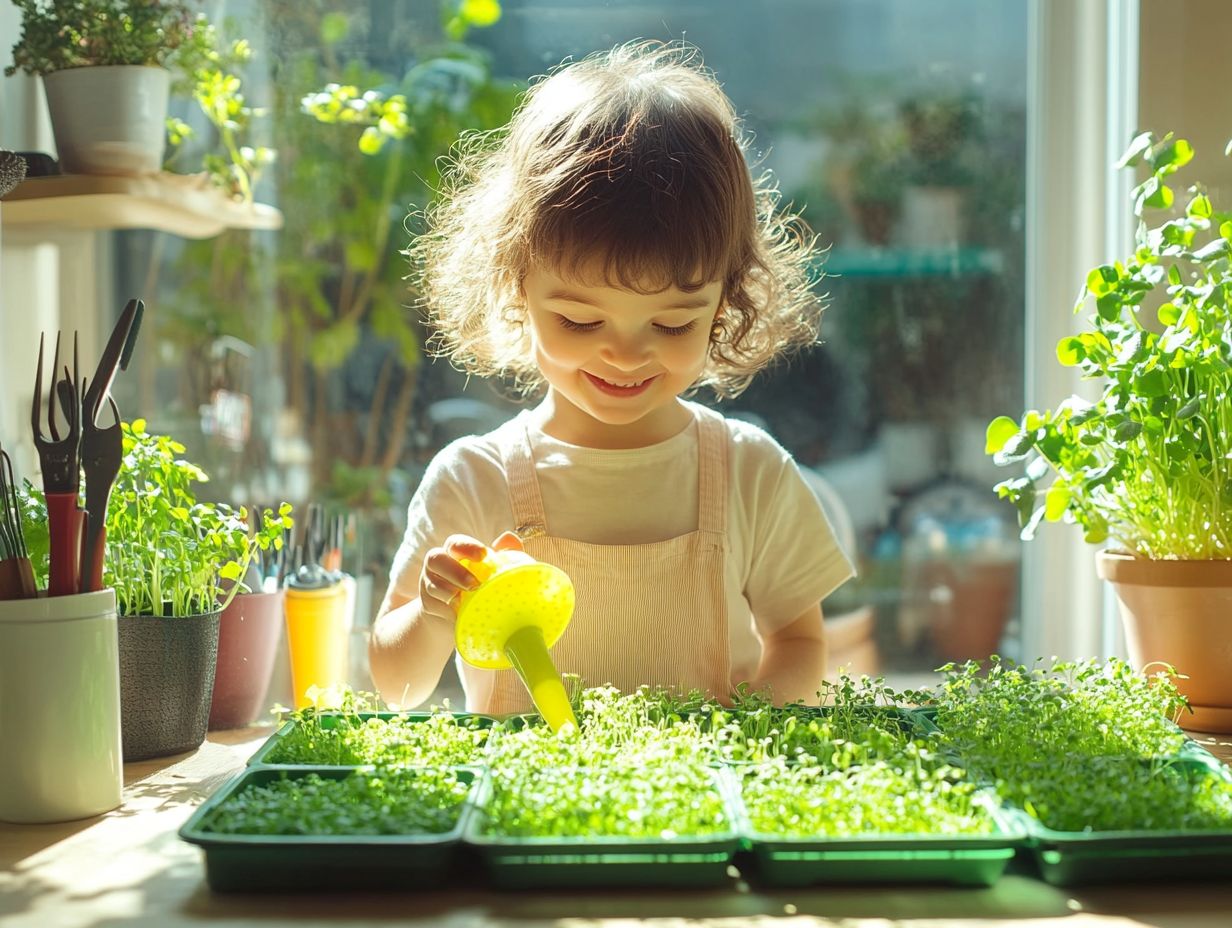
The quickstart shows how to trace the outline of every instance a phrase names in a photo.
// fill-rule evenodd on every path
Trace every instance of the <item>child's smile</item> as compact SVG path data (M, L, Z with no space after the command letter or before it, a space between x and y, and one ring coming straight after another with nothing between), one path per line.
M651 377L632 383L622 381L618 382L613 382L590 373L584 372L591 381L602 392L612 395L628 397L637 395L649 388L658 377Z
M676 398L696 381L707 361L710 328L719 309L723 285L717 280L689 292L674 286L650 293L604 285L582 284L543 269L534 269L525 277L523 284L538 366L549 384L554 408L544 428L562 440L597 447L635 447L665 439L683 428L689 418Z

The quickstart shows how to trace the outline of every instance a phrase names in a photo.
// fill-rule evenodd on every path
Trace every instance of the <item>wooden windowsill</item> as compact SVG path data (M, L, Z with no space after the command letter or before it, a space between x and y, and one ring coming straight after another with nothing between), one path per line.
M205 175L186 175L166 172L129 177L70 175L28 178L1 200L0 220L6 230L85 230L152 229L194 239L211 237L229 228L279 229L284 221L279 210L264 204L245 204L226 198L218 189L211 187Z

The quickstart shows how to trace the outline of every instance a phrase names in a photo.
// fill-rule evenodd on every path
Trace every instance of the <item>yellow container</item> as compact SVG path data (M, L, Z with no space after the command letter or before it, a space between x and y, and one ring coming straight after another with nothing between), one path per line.
M322 707L336 707L342 688L347 684L348 654L347 590L343 583L335 583L323 588L299 588L289 585L286 590L285 610L293 692L296 709L315 704ZM328 693L313 700L307 693L313 686Z

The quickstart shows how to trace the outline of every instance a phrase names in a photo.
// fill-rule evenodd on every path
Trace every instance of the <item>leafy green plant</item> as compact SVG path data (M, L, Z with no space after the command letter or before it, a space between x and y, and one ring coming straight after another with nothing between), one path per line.
M398 768L378 770L359 769L341 778L327 778L313 772L300 776L283 772L281 778L262 786L251 785L225 800L202 824L203 831L232 834L292 835L435 834L447 832L456 827L464 801L470 789L469 781L450 769Z
M104 583L116 590L118 612L123 615L148 615L187 616L224 608L243 588L242 579L256 551L282 548L284 532L293 525L290 504L283 503L277 512L265 509L254 532L250 537L246 511L223 504L197 502L195 485L209 479L198 466L179 457L187 449L171 438L146 433L144 419L122 425L124 456L107 511Z
M1089 543L1108 541L1132 555L1154 559L1224 559L1232 557L1232 337L1232 213L1217 209L1201 185L1190 186L1184 213L1149 229L1145 219L1148 210L1168 210L1176 198L1168 178L1190 161L1194 153L1187 141L1145 133L1134 140L1120 165L1145 165L1150 175L1133 190L1134 212L1139 218L1136 252L1124 260L1099 266L1089 273L1074 311L1079 312L1091 299L1096 307L1086 330L1061 340L1056 350L1059 362L1103 383L1102 394L1094 403L1073 395L1048 412L1029 410L1017 421L1002 415L988 425L986 450L1001 465L1026 464L1026 474L997 484L997 493L1017 506L1025 540L1031 538L1042 519L1078 524ZM1148 298L1158 303L1155 327L1144 316Z
M925 186L967 186L974 180L974 161L980 154L977 143L982 128L980 112L980 97L973 92L950 91L914 94L899 102L899 112L905 131L909 156L902 161L908 182Z
M254 120L266 115L266 110L249 106L241 90L243 79L237 72L251 59L252 48L246 39L235 39L221 51L212 35L208 45L187 69L192 96L216 137L216 147L201 153L202 166L214 185L230 197L251 204L254 200L254 191L264 169L275 162L277 152L270 147L245 144ZM169 142L177 151L167 162L171 167L184 150L184 143L197 134L192 126L177 118L168 118Z
M43 75L60 70L87 66L136 65L191 69L213 44L206 17L194 13L185 0L13 0L22 15L22 32L12 48L13 63L4 69L7 77L20 70L31 75Z

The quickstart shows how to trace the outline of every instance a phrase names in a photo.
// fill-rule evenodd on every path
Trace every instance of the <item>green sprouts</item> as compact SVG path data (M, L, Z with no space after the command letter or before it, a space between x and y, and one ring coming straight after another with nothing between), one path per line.
M454 771L404 768L379 771L359 769L342 778L325 778L313 773L297 777L285 774L263 786L250 785L221 804L202 824L205 831L232 834L294 835L375 835L436 834L450 831L458 824L461 808L471 786Z
M669 841L679 837L701 837L730 829L723 797L716 784L716 772L704 765L683 759L672 762L651 762L644 766L570 768L523 765L492 771L492 794L486 807L486 834L505 836L643 838Z
M295 725L266 757L264 763L310 765L363 765L367 764L453 766L477 763L485 750L491 731L487 721L477 717L456 718L448 713L433 713L425 718L399 717L384 719L345 713L325 715L310 707L297 713Z

